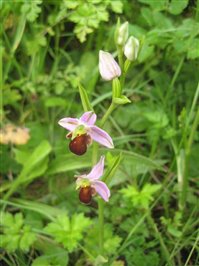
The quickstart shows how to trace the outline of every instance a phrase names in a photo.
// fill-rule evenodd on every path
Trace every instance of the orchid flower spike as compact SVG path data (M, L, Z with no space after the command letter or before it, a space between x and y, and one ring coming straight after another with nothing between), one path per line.
M69 132L66 136L67 138L71 138L71 141L69 145L70 150L77 155L82 155L86 152L87 148L88 145L92 143L92 139L93 140L104 146L108 148L114 148L113 142L112 139L107 132L98 127L94 125L97 117L95 113L91 111L87 112L86 112L78 119L79 118L74 118L66 117L68 118L63 118L57 123L61 126L68 130L69 130Z
M108 81L118 77L121 75L121 71L120 67L111 54L107 52L100 50L99 55L99 71L103 79Z
M89 174L76 176L77 177L76 184L76 189L79 189L79 197L80 201L88 205L91 201L93 196L97 193L104 201L108 202L110 195L110 191L106 184L102 181L98 181L103 174L104 168L104 156L101 156L101 157L98 163L94 166Z

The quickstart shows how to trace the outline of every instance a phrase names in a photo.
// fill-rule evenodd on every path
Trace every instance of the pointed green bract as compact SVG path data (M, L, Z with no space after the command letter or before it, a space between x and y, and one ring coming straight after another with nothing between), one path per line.
M85 112L88 111L94 111L92 106L89 100L88 95L86 91L82 85L80 83L79 86L79 91L82 104L83 108Z

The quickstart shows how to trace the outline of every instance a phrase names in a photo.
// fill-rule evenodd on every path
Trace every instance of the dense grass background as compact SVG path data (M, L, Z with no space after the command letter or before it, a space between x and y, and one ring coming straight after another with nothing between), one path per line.
M91 0L57 1L53 0L17 1L2 1L1 11L2 21L1 30L2 40L0 48L3 65L1 76L3 99L1 106L1 189L2 197L1 202L1 264L26 266L105 265L120 266L199 265L198 233L199 215L198 209L199 145L198 123L199 119L198 100L199 92L199 1L178 0L136 0ZM129 21L129 32L140 40L141 46L138 60L131 67L127 75L124 91L132 103L116 108L104 127L114 139L115 148L112 152L100 147L99 153L106 154L106 175L111 172L112 178L110 183L111 195L110 202L104 206L105 223L104 230L104 252L99 251L98 234L98 209L96 198L89 207L80 204L74 181L74 174L88 172L91 166L92 148L81 158L70 153L64 130L57 125L58 120L63 117L79 117L83 112L78 86L79 82L84 86L96 114L101 118L111 102L111 82L105 82L100 78L98 68L98 57L99 49L115 53L114 32L119 17L121 22Z

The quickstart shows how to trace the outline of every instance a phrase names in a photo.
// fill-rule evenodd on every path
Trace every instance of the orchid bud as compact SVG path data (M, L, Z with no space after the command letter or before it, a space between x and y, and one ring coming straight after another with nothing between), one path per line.
M117 45L122 46L124 46L128 38L128 22L126 22L122 24L117 31L116 41Z
M137 59L139 48L139 40L136 38L132 36L130 36L124 48L124 53L127 59L131 61L133 61Z
M99 70L101 75L103 79L108 81L120 76L121 75L121 71L120 67L111 54L107 52L100 50L99 55Z

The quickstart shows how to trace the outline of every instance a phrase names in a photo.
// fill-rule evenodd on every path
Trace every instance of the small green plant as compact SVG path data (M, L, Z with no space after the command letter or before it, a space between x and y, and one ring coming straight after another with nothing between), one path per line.
M28 252L33 243L36 241L36 235L32 230L30 226L25 224L25 222L22 213L18 213L14 215L10 213L6 212L2 212L1 215L1 230L0 241L1 247L5 249L7 252L11 252L11 253L18 250L21 250L25 252Z
M153 184L146 184L140 191L136 188L133 186L128 186L128 187L121 190L121 192L124 198L130 201L134 207L148 209L149 206L154 199L154 194L157 193L158 189L159 191L161 187L161 185Z
M70 252L74 251L78 246L79 242L79 241L83 239L83 232L90 229L88 228L91 224L91 220L88 218L84 217L82 213L79 214L74 214L70 219L68 215L66 215L58 216L55 221L50 223L44 228L44 232L48 233L50 235L59 243L63 244L64 247Z

